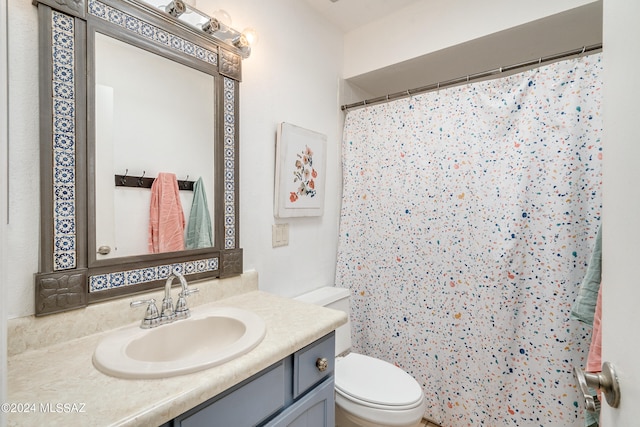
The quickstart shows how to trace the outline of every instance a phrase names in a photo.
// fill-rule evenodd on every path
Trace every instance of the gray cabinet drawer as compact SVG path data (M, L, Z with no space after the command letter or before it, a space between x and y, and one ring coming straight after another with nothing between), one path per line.
M285 406L285 371L284 362L272 366L267 372L262 372L248 382L244 384L205 407L198 407L177 418L173 424L177 427L231 427L247 427L256 425Z
M303 397L291 406L286 411L266 425L266 427L333 427L335 423L334 388L334 382L332 376L320 384L314 390Z
M333 375L335 364L335 341L333 332L321 339L300 350L294 354L294 359L293 398L295 399L328 376ZM317 366L318 359L325 359L328 366L323 372Z

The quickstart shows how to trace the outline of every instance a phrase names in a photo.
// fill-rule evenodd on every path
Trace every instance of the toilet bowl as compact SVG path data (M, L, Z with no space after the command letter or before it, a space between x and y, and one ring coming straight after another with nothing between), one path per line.
M345 427L376 427L380 426L411 427L419 425L424 413L424 396L421 388L415 379L401 369L387 362L371 357L356 353L349 353L346 357L336 359L335 376L336 420L336 426Z
M395 365L379 359L349 351L351 346L350 321L336 330L336 355L347 354L336 358L335 375L336 427L418 427L424 414L424 395L421 387L414 378ZM349 315L349 291L341 288L325 287L297 297L297 300L343 311Z

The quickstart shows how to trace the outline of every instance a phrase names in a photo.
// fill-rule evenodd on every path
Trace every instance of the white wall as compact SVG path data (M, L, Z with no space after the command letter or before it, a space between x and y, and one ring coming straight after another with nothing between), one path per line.
M0 178L1 185L0 190L0 403L6 402L6 391L7 353L6 330L7 260L6 242L7 206L7 188L6 181L8 164L7 151L8 136L7 129L8 124L7 77L8 66L7 59L7 30L6 26L7 20L7 0L0 0L0 48ZM6 426L5 413L0 410L0 427Z
M304 1L297 0L263 1L239 0L223 5L233 18L233 26L240 29L250 26L259 30L259 42L249 59L243 62L243 81L240 88L241 183L240 188L241 219L240 224L241 245L244 249L244 269L256 269L260 274L260 289L286 296L294 296L309 290L334 283L339 211L342 184L340 164L341 120L338 97L342 65L342 34L338 29L323 22ZM275 137L277 124L283 121L327 135L327 174L324 215L320 217L274 220L273 213L275 160ZM289 246L272 248L271 227L273 223L289 223ZM199 0L198 8L206 1Z
M563 0L528 2L508 0L455 0L425 0L411 5L372 23L350 32L345 36L344 59L344 78L349 78L430 53L520 25L596 1L597 0Z
M34 273L38 271L40 210L39 195L38 73L37 52L37 8L22 0L8 0L9 82L9 106L10 116L9 139L9 222L6 236L7 252L7 283L8 287L7 310L9 318L23 316L34 312Z

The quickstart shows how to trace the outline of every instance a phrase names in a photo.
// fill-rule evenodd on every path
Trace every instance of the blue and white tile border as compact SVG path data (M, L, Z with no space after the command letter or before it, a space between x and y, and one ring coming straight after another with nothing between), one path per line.
M236 245L236 233L235 220L236 216L235 207L235 106L235 84L234 80L225 77L224 80L224 229L225 249L235 249Z
M173 272L178 272L186 275L216 271L219 269L219 261L217 257L209 258L142 268L89 276L89 292L96 292L102 291L166 279Z
M212 51L164 30L152 24L107 5L97 0L89 0L88 7L89 14L119 26L129 31L142 36L157 43L193 57L209 64L218 65L218 54Z
M53 10L52 19L52 108L53 198L53 216L54 220L53 241L53 271L66 270L76 268L77 261L76 199L75 160L76 156L75 97L75 47L74 36L75 32L74 17Z

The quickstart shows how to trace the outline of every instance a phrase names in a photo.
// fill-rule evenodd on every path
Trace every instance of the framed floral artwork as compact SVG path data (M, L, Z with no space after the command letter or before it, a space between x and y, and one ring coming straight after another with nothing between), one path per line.
M276 166L274 216L279 218L290 217L298 217L319 216L323 215L326 175L326 161L327 139L326 135L283 122L278 125L276 144Z

